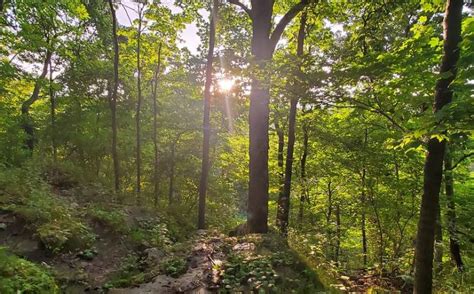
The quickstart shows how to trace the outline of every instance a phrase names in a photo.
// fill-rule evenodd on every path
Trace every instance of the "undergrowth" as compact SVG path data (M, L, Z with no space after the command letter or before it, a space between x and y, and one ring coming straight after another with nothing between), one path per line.
M45 268L11 254L4 248L0 247L0 293L8 294L13 293L59 293L59 289L49 271Z

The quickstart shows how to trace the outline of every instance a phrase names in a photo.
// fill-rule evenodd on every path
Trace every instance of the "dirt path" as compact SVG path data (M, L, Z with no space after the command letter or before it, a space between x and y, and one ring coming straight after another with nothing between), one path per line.
M176 278L166 275L159 275L154 278L152 282L143 284L136 288L112 289L108 292L114 294L137 293L161 293L165 294L174 293L216 293L218 278L217 276L218 272L213 270L213 266L222 264L226 256L223 251L223 243L222 238L216 237L205 238L205 233L201 233L201 238L198 238L194 244L187 259L188 267L186 273Z

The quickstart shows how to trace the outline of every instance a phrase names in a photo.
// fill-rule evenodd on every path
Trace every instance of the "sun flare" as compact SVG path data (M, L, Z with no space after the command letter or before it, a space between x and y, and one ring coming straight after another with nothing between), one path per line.
M224 92L228 92L232 89L234 85L234 81L233 79L223 78L218 80L218 84L220 91Z

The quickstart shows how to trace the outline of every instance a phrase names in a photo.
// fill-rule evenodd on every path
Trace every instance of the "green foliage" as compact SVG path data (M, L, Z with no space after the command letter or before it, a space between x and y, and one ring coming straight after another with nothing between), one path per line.
M161 264L161 268L162 270L165 274L176 278L185 273L187 269L187 265L186 261L182 258L176 257L174 257L167 260Z
M142 261L138 256L134 255L129 255L125 257L120 265L120 267L114 274L110 280L105 284L104 288L123 287L135 286L141 283L145 282L146 274L144 271L145 267Z
M0 246L0 292L5 294L22 293L45 293L60 293L54 279L50 274L47 269L11 254L4 248Z
M42 180L36 172L28 169L18 169L14 170L9 170L6 178L12 181L5 186L6 190L0 193L0 204L2 209L13 212L26 221L28 227L34 231L38 238L47 249L54 253L58 252L65 249L86 248L91 245L95 237L88 225L84 223L76 207L72 206L67 200L55 195L48 191L48 187ZM1 170L1 174L7 174L6 170Z
M278 277L272 266L271 258L259 256L248 258L244 256L235 254L230 256L225 264L221 281L225 289L229 289L238 290L242 284L258 291L260 289L271 289L275 287L276 280Z

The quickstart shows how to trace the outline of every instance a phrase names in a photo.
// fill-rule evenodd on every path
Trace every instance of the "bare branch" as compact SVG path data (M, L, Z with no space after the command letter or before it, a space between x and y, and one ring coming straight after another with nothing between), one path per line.
M301 1L293 6L283 17L276 26L270 38L270 43L273 49L277 46L276 45L280 39L287 25L291 22L293 18L309 4L311 0L301 0Z
M249 16L252 20L253 17L253 14L251 9L249 8L244 4L238 0L229 0L228 2L232 4L236 5L243 9Z

